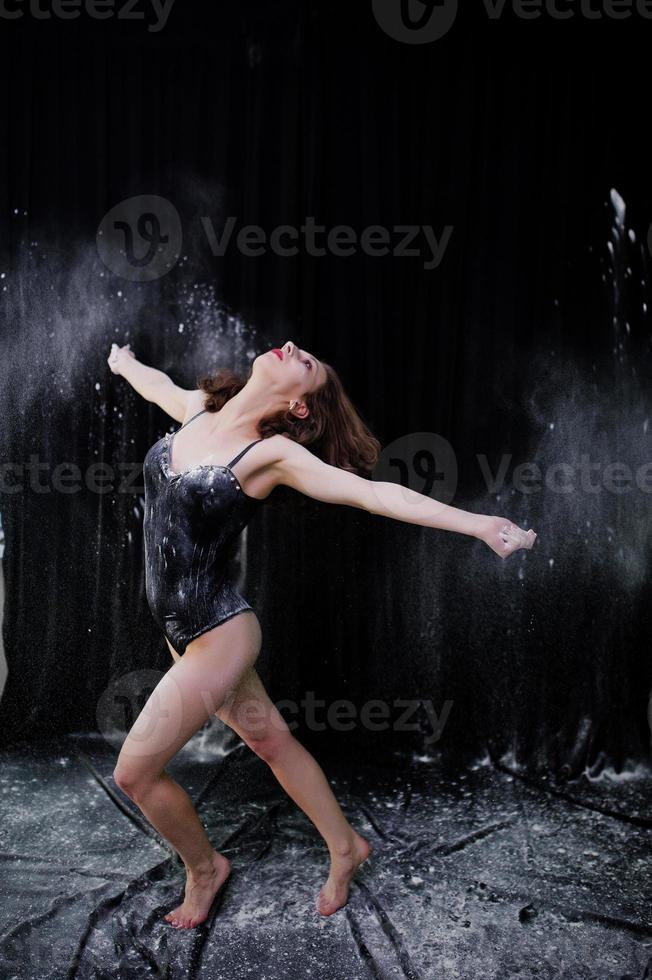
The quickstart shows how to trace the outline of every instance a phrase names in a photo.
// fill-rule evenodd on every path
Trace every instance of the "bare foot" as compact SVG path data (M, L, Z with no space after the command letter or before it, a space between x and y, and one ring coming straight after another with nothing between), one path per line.
M367 859L371 851L369 843L355 832L350 852L345 855L337 855L331 859L331 867L327 881L322 887L316 900L316 909L322 916L329 916L347 903L349 894L349 884L358 867Z
M230 873L231 867L229 860L222 855L214 852L211 866L204 871L193 873L188 872L183 903L179 906L164 916L164 919L177 928L192 928L206 920L213 898Z
M489 547L503 559L520 549L531 549L538 535L531 529L525 531L505 518L487 516L485 520L486 524L479 536Z

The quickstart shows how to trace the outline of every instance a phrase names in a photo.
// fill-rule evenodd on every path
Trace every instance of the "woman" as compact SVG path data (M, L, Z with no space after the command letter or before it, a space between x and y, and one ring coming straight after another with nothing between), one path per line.
M308 816L326 842L331 858L330 873L316 900L317 912L328 917L347 902L351 877L370 852L370 844L349 825L318 763L293 736L263 687L254 666L260 650L261 630L255 613L228 581L225 564L232 545L260 502L280 483L321 501L352 506L403 521L455 531L479 538L504 559L519 548L531 548L536 537L500 517L477 515L438 502L401 486L363 478L377 462L380 446L353 407L332 367L289 341L255 358L246 382L227 372L202 380L197 390L183 390L162 372L138 362L129 348L113 345L108 360L111 370L125 378L135 390L182 424L174 437L166 436L149 449L144 462L145 492L144 538L147 600L176 662L159 683L123 743L114 774L115 781L182 858L187 872L184 901L164 918L175 927L192 928L207 918L213 899L231 871L228 859L214 850L186 792L163 771L166 764L214 713L268 764L286 792Z

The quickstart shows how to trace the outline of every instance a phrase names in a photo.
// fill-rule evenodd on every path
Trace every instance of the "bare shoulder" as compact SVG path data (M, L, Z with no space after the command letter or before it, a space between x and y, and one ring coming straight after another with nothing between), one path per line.
M262 440L257 447L256 457L260 465L266 472L271 487L288 483L288 474L300 466L302 462L309 465L311 461L319 463L314 454L288 436L277 433Z
M145 397L150 401L158 405L165 413L178 422L183 423L203 406L204 392L186 389L178 385L167 375L160 371L160 376L155 383L151 385Z
M205 404L208 397L207 392L202 389L192 389L188 391L187 401L189 409L195 412L205 407Z
M184 391L184 416L181 422L185 423L192 417L205 408L205 404L207 397L207 393L201 389L188 389Z
M285 464L293 467L303 465L309 465L313 463L317 465L326 466L313 451L297 442L287 435L278 434L265 438L262 444L266 447L266 462L272 463Z
M269 443L265 464L269 464L269 472L274 485L285 485L317 500L348 505L370 510L372 503L372 482L367 479L342 468L326 463L307 448L287 437L278 434L264 441Z
M260 444L259 449L258 456L265 465L271 466L275 464L280 464L289 459L296 458L296 450L300 453L307 453L308 451L290 438L281 434L277 434L264 438Z
M247 454L244 458L244 469L248 472L247 481L247 493L259 499L265 499L278 485L283 483L283 462L291 450L289 438L277 433L260 439L255 446L253 452Z

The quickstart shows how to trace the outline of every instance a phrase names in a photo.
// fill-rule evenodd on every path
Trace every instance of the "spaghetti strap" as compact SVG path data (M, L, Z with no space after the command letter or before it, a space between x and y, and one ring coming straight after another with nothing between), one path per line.
M257 443L262 441L263 436L248 445L228 464L227 469L231 469L242 457L249 449Z
M172 447L175 434L200 415L204 413L208 409L203 409L190 418L190 419L169 435L167 451L168 465L169 469L172 470L172 463L171 459L172 455Z
M180 431L180 430L191 422L200 415L207 411L207 409L203 409L197 413L193 416L186 422L181 425L179 429L174 431Z

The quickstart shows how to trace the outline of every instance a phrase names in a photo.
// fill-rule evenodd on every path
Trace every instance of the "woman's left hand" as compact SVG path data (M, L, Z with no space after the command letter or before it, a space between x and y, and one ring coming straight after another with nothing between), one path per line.
M486 525L479 537L497 554L504 559L521 548L531 550L538 536L532 529L526 531L505 518L486 516Z

